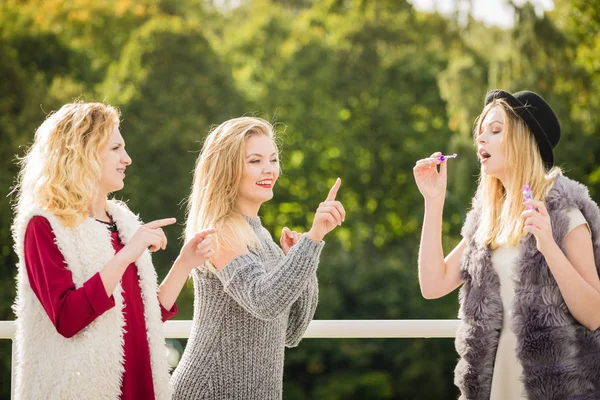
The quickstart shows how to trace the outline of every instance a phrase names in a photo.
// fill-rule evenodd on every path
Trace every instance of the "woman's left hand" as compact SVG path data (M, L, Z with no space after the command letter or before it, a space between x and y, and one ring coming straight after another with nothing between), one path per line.
M285 227L282 230L280 241L281 247L286 256L291 248L298 243L301 237L301 234L295 231L291 231L289 228Z
M524 220L525 225L524 228L525 231L531 233L535 236L537 244L537 249L543 254L556 244L553 235L550 218L545 205L543 202L531 199L525 202L525 206L532 206L535 208L524 211L521 216Z

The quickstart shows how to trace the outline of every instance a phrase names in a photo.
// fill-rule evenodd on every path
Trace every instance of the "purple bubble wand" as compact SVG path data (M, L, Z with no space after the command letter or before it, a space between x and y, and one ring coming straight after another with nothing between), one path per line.
M441 155L436 158L441 162L445 162L444 161L451 158L455 158L457 157L457 153L455 153L451 155Z

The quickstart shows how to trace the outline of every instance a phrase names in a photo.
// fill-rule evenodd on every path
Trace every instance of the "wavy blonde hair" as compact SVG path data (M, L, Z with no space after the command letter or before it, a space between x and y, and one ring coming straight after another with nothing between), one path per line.
M529 184L533 199L544 200L552 187L556 176L561 175L562 171L557 167L546 169L533 133L515 111L505 100L497 99L487 105L477 119L474 134L475 144L482 131L482 124L489 111L496 106L500 107L504 116L504 134L503 143L505 150L505 171L510 187L505 188L499 179L486 174L481 169L477 194L478 203L481 208L481 222L475 234L476 240L495 249L503 243L510 247L517 246L519 242L526 234L523 229L524 223L520 216L525 209L523 205L523 185ZM511 193L510 198L506 193Z
M101 176L100 150L108 144L111 134L119 125L120 112L115 108L107 104L78 102L64 105L56 113L51 113L36 131L34 141L24 157L20 159L21 170L14 190L17 194L16 213L17 217L32 207L38 207L54 214L64 225L72 227L83 221L89 215L89 208L97 193L97 186Z
M242 178L245 164L245 142L253 135L265 135L269 137L277 149L273 126L264 119L252 117L241 117L226 121L210 131L204 142L202 150L196 163L191 194L188 200L185 236L187 241L198 231L213 227L217 228L217 232L212 236L218 249L232 249L235 244L241 243L251 248L258 244L258 239L239 209L237 204L240 182Z

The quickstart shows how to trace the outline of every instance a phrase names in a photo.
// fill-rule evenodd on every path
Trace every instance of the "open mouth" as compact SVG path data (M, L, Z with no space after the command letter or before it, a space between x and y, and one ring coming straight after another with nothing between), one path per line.
M480 149L478 152L478 153L480 160L482 163L488 160L491 156L485 149Z
M127 176L125 174L125 168L120 168L116 170L123 176L121 177L123 177Z
M259 186L263 188L269 189L273 187L273 180L271 179L265 179L267 180L263 180L256 183Z

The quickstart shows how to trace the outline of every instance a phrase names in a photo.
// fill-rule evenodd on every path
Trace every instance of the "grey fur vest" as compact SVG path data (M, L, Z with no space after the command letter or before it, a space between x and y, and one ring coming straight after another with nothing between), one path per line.
M600 330L592 332L576 321L569 311L543 255L537 250L535 237L529 235L520 242L522 251L515 276L515 298L511 309L504 312L504 317L510 318L518 341L517 356L523 367L522 379L529 399L534 400L567 399L600 399ZM473 236L479 221L479 206L476 198L473 207L467 217L461 233L468 243L461 261L461 276L464 282L459 295L461 324L456 335L456 348L460 358L455 370L455 383L461 391L461 399L478 400L489 399L495 358L503 316L499 279L492 266L490 248L476 243ZM561 249L568 227L568 218L564 211L576 206L583 214L591 229L596 267L600 273L600 213L597 205L591 199L584 185L559 175L545 201L550 216L554 238Z

